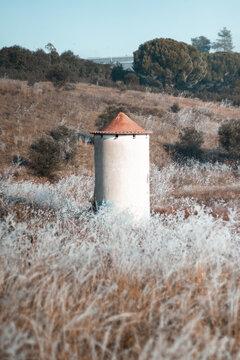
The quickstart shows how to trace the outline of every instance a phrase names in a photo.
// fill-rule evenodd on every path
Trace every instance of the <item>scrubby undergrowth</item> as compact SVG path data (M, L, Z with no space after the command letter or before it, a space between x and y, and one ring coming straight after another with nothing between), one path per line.
M93 194L93 146L78 142L76 162L57 173L58 182L48 183L46 178L37 178L27 168L19 167L0 179L0 359L48 359L116 359L166 360L185 359L240 359L239 344L240 319L239 230L240 171L236 164L234 169L227 165L191 162L184 164L174 164L162 145L179 141L178 133L188 126L204 133L203 151L218 151L218 127L229 118L239 119L240 109L226 104L203 103L197 99L188 99L147 92L125 91L77 83L74 91L56 91L48 84L38 84L33 88L20 81L0 80L1 151L0 170L2 175L12 158L26 157L29 145L42 134L61 124L70 125L81 135L95 129L96 121L109 105L127 106L134 121L148 130L152 130L150 154L151 167L151 208L153 213L148 223L134 224L127 214L114 215L103 209L97 216L92 213L89 200ZM174 113L171 108L177 100L181 109Z
M160 171L153 167L151 179L152 207L162 205L177 206L173 214L153 214L148 223L134 224L128 214L112 214L106 209L95 215L91 212L88 200L93 191L93 178L89 175L68 176L55 184L37 184L30 181L14 182L10 175L2 178L0 186L2 217L0 224L1 241L0 264L0 359L139 359L143 360L176 359L239 359L240 323L240 286L239 263L240 249L238 199L228 204L228 220L212 215L212 208L187 197L176 198L173 193L192 177L192 182L199 186L220 185L224 183L237 184L239 175L222 165L205 166L194 163L184 168L173 164Z

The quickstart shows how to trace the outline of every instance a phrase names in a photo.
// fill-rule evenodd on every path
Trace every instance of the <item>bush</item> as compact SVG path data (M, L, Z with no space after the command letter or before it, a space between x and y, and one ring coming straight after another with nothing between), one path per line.
M112 81L120 81L118 80L123 81L124 79L125 73L126 73L124 69L123 70L123 65L121 63L117 63L112 69L111 76Z
M182 146L189 147L195 147L200 148L201 146L204 142L203 137L203 133L198 131L193 127L186 127L179 133L180 143Z
M125 84L130 85L139 85L139 80L138 76L135 73L129 72L124 76L124 80Z
M55 87L60 87L66 84L67 81L69 76L69 72L67 68L66 67L59 64L55 64L57 65L51 65L46 75L46 78L53 83Z
M61 158L61 152L60 145L50 136L44 133L40 138L35 141L30 147L29 156L32 167L38 175L50 177L54 171L60 170Z
M174 103L170 108L170 110L174 113L178 113L180 111L180 107L178 103Z
M224 123L219 127L218 134L219 138L219 142L224 149L240 155L240 119L232 119Z
M51 176L53 172L59 170L61 163L71 161L75 158L76 152L77 134L75 130L63 125L51 130L48 134L44 134L30 146L30 150L29 155L32 168L36 171L37 174L45 176Z
M105 126L119 114L119 112L124 112L127 116L129 113L129 112L127 108L123 105L109 105L111 106L107 106L102 114L100 114L95 124L98 129L98 130L102 130Z
M73 160L76 154L76 152L77 134L75 130L68 127L64 125L62 125L57 127L57 128L50 131L49 134L58 144L60 148L60 155L61 161L63 161L67 162Z
M179 134L180 142L177 143L175 149L175 156L182 158L193 158L201 160L203 152L201 149L201 146L204 142L203 137L203 133L196 130L195 128L191 127L185 127Z
M3 220L8 214L8 210L7 206L2 200L1 198L0 200L0 220Z

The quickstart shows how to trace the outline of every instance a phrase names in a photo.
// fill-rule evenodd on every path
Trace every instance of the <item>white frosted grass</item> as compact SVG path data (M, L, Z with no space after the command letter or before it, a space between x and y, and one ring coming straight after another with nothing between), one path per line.
M11 322L6 326L5 326L1 335L0 340L0 352L1 350L5 352L5 359L14 359L23 360L27 359L28 351L27 347L23 348L23 344L26 346L33 346L35 345L35 341L31 338L30 339L28 331L24 332L18 329L14 323L15 322Z
M235 230L238 224L235 213L229 214L231 221L227 222L212 217L209 209L200 206L192 200L186 200L185 204L191 208L191 214L188 219L184 219L184 211L178 211L175 215L161 216L154 215L149 222L141 225L134 225L130 216L125 213L113 215L109 209L103 209L96 215L91 213L87 197L93 192L93 179L89 176L73 176L61 180L58 184L37 184L30 182L12 183L8 179L1 187L1 192L7 199L28 200L30 204L35 202L35 207L32 211L34 216L30 218L28 223L24 222L16 222L12 213L0 225L2 249L1 253L7 254L10 248L13 254L24 253L27 247L31 249L28 238L33 238L35 245L34 250L27 250L32 261L42 257L46 258L55 252L59 258L66 257L81 258L90 258L89 253L94 259L110 256L115 266L133 271L141 272L154 267L170 270L172 266L176 267L195 262L201 259L224 262L229 258L236 259L239 254L239 244ZM161 198L166 198L174 186L180 186L179 182L182 176L190 177L194 183L209 185L211 181L211 171L222 174L229 171L229 167L198 164L192 167L187 166L182 168L177 165L172 165L159 171L156 167L152 168L151 182L153 191L153 197L156 204ZM54 218L51 222L51 212L48 217L49 221L45 218L50 210L54 210ZM203 170L205 177L200 175Z
M191 211L187 220L182 210L170 215L155 215L147 222L135 225L128 213L114 214L107 208L103 208L96 215L89 211L88 199L93 193L93 177L80 175L63 178L56 184L37 184L30 182L15 183L8 179L2 180L0 191L4 201L9 201L9 209L17 198L20 202L26 200L26 211L32 211L28 221L16 220L14 209L0 223L0 288L4 284L6 275L9 292L13 287L18 295L0 301L7 301L10 312L8 324L1 330L0 346L6 353L6 359L28 358L28 353L35 344L39 347L39 358L45 359L50 346L52 359L57 358L58 347L64 343L64 351L71 347L72 358L79 358L74 346L63 342L65 334L74 329L81 333L76 341L84 341L88 343L92 358L99 358L96 352L96 345L102 349L102 360L105 356L113 359L132 358L128 349L123 353L119 353L121 337L126 328L136 321L138 308L133 313L123 312L114 316L107 312L101 313L105 325L101 329L104 333L102 342L98 344L97 335L84 332L87 321L98 317L105 304L106 309L110 306L106 299L115 292L118 285L114 281L114 275L124 273L141 281L149 277L156 280L155 291L160 291L169 278L178 279L186 273L202 267L204 272L210 271L209 285L204 296L198 295L196 300L202 303L201 310L181 330L180 334L170 344L164 333L169 323L178 326L183 322L182 315L195 310L187 308L187 300L177 295L160 303L157 311L154 305L154 296L150 307L148 320L154 331L140 351L137 338L135 347L141 360L175 359L180 358L189 359L230 358L233 341L230 337L220 337L217 331L210 336L206 329L201 337L193 339L194 329L204 317L204 310L207 306L212 314L219 299L219 292L222 286L226 286L225 313L231 325L237 323L240 293L237 289L237 276L240 253L239 218L236 210L229 211L229 221L213 217L210 210L189 199ZM217 174L231 179L230 168L220 165L203 165L194 163L190 166L181 167L174 165L162 169L152 168L151 177L152 194L156 202L159 197L167 197L174 187L182 184L184 177L202 185L209 185ZM91 278L93 283L100 273L109 273L109 279L107 283L98 280L93 296L90 292L88 299L78 299L78 309L84 303L83 310L70 314L66 303L77 301L70 297L78 289L82 289ZM35 314L28 314L26 319L33 335L25 328L20 330L17 325L14 310L18 303L23 303L36 294ZM44 312L44 303L50 313L53 302L61 308L61 313L66 319L58 334L54 334L55 318L48 318ZM111 353L107 346L115 321L120 324ZM146 285L139 297L139 305L152 292L152 288ZM231 269L232 278L219 280L224 267ZM179 302L179 311L172 313L169 309L175 302ZM188 293L189 299L194 295L194 281ZM64 283L59 286L60 275L64 273ZM35 202L35 208L28 207L29 202ZM69 278L73 280L74 288L70 288ZM4 313L0 313L0 323L4 318ZM239 351L235 358L240 357Z
M184 219L184 214L180 212L174 216L162 217L154 216L149 223L135 228L131 226L131 222L124 218L114 218L105 214L98 214L105 217L103 222L97 221L97 223L93 228L98 234L98 251L102 252L102 257L107 252L111 254L112 259L114 266L131 271L136 271L141 277L145 271L152 271L159 269L166 273L173 270L177 272L178 267L194 265L197 261L211 262L216 264L220 263L222 264L230 259L236 261L239 255L239 242L236 238L235 234L230 223L225 224L221 219L215 219L204 209L196 205L193 211L197 211L198 215L192 215L188 219Z
M178 125L181 127L193 126L200 129L200 128L204 130L204 124L205 126L205 130L207 125L211 125L211 118L213 114L208 108L208 106L201 107L197 106L193 108L186 108L188 107L182 108L176 115L175 114Z
M175 165L171 165L167 167L163 167L160 171L154 164L152 167L151 165L150 176L150 187L151 191L150 191L152 199L153 205L154 206L158 205L160 201L162 201L174 188L173 184L172 183L172 179L176 172L176 167Z
M86 259L87 263L93 263L88 259L101 259L109 255L115 267L138 272L141 277L142 272L156 268L168 271L174 266L175 268L202 260L213 261L222 263L230 258L235 260L239 255L239 243L234 230L238 224L235 214L232 215L232 221L224 222L221 218L215 219L210 214L210 210L191 201L191 214L188 219L184 219L184 212L178 211L175 215L163 216L153 216L149 222L138 225L134 224L130 216L125 213L113 215L109 209L102 209L96 216L87 209L83 209L73 200L69 206L69 198L65 199L58 186L48 184L40 185L26 183L9 185L5 193L14 196L24 195L41 204L46 200L49 208L55 208L55 219L44 224L40 221L45 215L42 209L36 211L36 216L27 223L14 221L13 215L9 215L1 225L1 235L2 253L7 254L10 248L13 252L24 254L26 250L31 256L31 261L35 261L39 258L51 257L54 252L59 259L72 257L76 260ZM30 237L34 238L35 245L34 250L28 250ZM73 182L66 179L64 192L68 195L67 184L72 188ZM66 214L70 210L71 215L63 218L62 214ZM84 182L81 189L85 192Z
M206 189L212 187L225 186L226 188L233 189L239 186L240 170L239 168L233 172L230 166L223 164L200 163L195 161L189 161L188 164L182 165L174 163L160 169L158 169L154 164L151 168L150 184L151 194L151 201L153 208L154 208L163 204L166 205L166 201L170 205L175 203L171 193L176 190L181 190L181 191L194 189L198 190Z
M65 212L66 214L77 211L79 207L86 206L89 202L90 198L93 194L93 176L78 175L78 176L73 175L62 179L57 183L52 184L50 183L40 184L28 181L17 183L12 182L10 178L1 184L0 194L1 193L8 198L10 202L19 202L24 201L27 203L35 205L44 208L50 208L61 211L63 215Z

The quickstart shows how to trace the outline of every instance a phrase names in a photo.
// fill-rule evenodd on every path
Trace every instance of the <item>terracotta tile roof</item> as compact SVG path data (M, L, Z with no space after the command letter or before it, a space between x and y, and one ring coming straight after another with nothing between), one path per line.
M92 131L91 134L120 134L124 135L131 134L150 134L153 132L151 131L146 131L136 123L132 120L125 114L121 112L117 115L117 117L112 120L108 125L103 128L103 130L96 131Z

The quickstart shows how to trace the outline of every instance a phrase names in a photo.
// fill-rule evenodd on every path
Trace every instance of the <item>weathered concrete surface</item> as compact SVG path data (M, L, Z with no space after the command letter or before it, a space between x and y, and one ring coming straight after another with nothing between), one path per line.
M95 153L95 201L100 205L104 202L111 204L119 211L127 210L138 219L150 216L149 185L149 134L135 135L96 135L94 139Z

